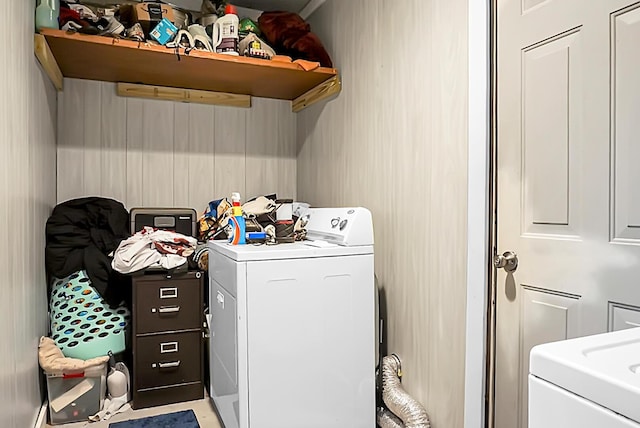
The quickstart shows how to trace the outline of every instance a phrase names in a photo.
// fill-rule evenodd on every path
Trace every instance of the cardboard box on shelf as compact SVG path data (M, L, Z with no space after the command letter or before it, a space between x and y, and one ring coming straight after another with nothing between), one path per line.
M135 17L138 23L140 23L145 33L148 34L164 19L166 19L172 23L175 22L175 19L172 7L166 4L160 3L140 3L135 6Z
M157 41L159 44L163 45L167 44L171 40L172 40L178 31L178 28L166 18L162 18L164 19L151 31L150 36L153 40Z

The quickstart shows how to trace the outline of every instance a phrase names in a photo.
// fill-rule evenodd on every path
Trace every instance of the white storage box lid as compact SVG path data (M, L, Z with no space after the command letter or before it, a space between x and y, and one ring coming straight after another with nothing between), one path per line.
M530 374L569 391L635 421L640 423L640 328L626 330L541 345L533 348L530 358Z

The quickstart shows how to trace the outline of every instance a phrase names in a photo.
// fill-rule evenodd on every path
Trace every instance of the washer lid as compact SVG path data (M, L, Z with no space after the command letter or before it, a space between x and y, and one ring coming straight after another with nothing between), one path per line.
M207 245L210 251L215 251L224 255L235 261L249 261L272 260L294 259L347 256L373 254L373 246L358 246L348 247L325 243L319 244L320 246L313 246L313 242L304 243L298 242L289 244L267 245L231 245L224 241L210 241Z
M533 348L530 358L530 371L532 375L547 381L635 421L640 423L640 350L640 328L626 330L541 345Z

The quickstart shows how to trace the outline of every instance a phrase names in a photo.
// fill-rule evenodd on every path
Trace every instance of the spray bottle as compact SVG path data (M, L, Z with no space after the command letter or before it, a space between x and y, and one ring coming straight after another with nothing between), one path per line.
M235 245L242 245L246 244L246 226L242 211L242 208L240 204L240 194L235 191L232 195L232 215L229 220L229 224L231 227L232 231L229 237L230 244Z

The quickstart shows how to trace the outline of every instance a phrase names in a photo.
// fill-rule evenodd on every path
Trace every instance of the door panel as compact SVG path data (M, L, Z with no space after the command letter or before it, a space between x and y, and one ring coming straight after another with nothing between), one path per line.
M580 92L575 89L581 86L581 72L575 65L581 61L581 36L579 28L524 49L522 53L522 106L523 140L522 159L524 166L523 172L524 216L525 232L532 234L577 235L578 221L576 206L579 202L579 165L576 158L576 146L580 144L581 114Z
M609 321L609 331L617 331L632 328L640 327L640 308L627 305L609 302L609 312L610 316Z
M636 3L633 7L624 9L612 15L612 59L611 66L612 88L612 143L615 156L613 167L613 192L615 196L614 211L614 240L640 244L640 194L637 190L637 185L640 181L640 169L637 164L640 157L640 145L637 140L640 133L640 123L637 118L640 107L640 83L638 79L638 40L640 40L640 5Z
M637 286L640 270L640 196L633 185L640 182L640 146L637 141L640 134L640 12L640 1L610 0L587 2L583 0L496 0L497 14L497 252L514 251L519 257L519 268L512 275L500 270L496 277L495 381L493 423L496 428L527 428L527 379L530 349L537 344L633 326L640 321L640 290Z
M524 285L521 290L520 321L521 334L520 339L520 358L519 365L520 369L519 388L521 397L527 397L528 389L528 357L532 348L537 345L550 342L568 339L579 335L579 324L580 296L554 292ZM528 414L525 400L520 405L520 418L522 426L527 426Z

